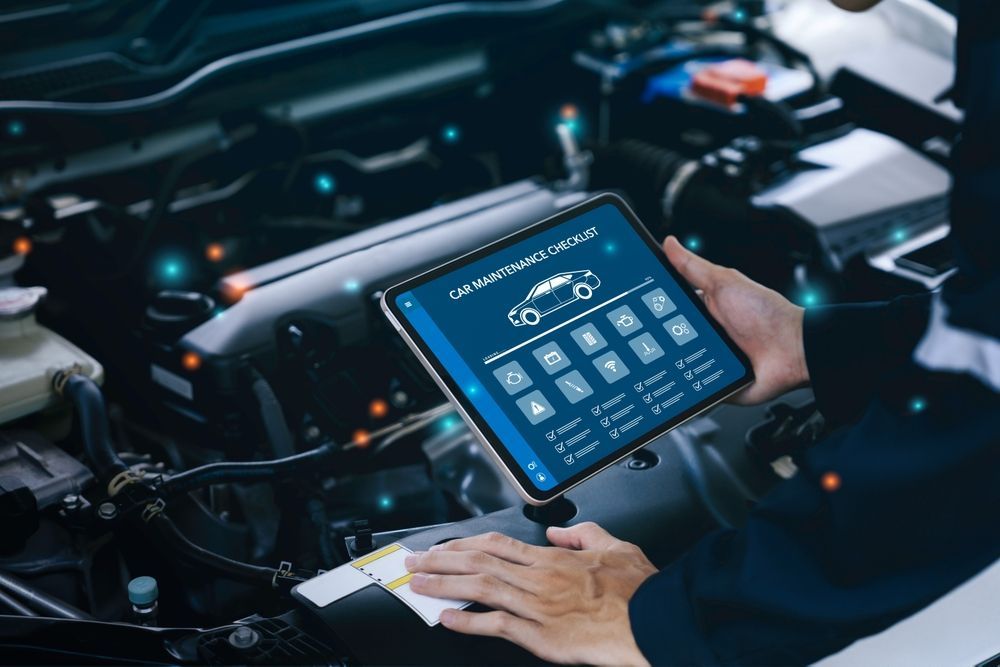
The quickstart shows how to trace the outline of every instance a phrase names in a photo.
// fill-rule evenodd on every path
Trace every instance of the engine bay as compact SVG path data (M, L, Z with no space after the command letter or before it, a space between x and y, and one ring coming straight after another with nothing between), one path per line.
M867 16L850 16L819 1L709 3L504 0L493 2L218 2L180 10L171 3L81 3L51 15L0 14L0 21L23 30L0 60L0 506L0 644L11 663L308 664L529 664L539 660L511 644L429 629L382 589L369 587L316 612L288 595L301 582L397 540L414 549L491 530L545 545L545 526L592 520L641 547L661 567L710 530L739 525L758 497L795 472L795 457L825 432L807 389L754 409L726 405L687 423L544 508L525 507L440 391L383 317L377 301L387 287L519 230L603 191L624 196L657 240L673 233L692 251L741 271L806 307L841 301L881 299L935 289L955 270L948 248L947 155L962 115L937 96L951 84L953 17L926 2L888 2ZM43 24L48 38L29 40Z

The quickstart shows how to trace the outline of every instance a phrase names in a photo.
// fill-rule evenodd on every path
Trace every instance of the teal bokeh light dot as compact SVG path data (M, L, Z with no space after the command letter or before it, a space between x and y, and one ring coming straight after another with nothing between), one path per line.
M461 138L461 130L456 124L448 124L443 127L441 131L441 137L444 142L450 144L457 143Z
M314 187L317 192L322 195L329 195L334 193L336 189L336 180L331 174L323 172L315 175L313 182Z

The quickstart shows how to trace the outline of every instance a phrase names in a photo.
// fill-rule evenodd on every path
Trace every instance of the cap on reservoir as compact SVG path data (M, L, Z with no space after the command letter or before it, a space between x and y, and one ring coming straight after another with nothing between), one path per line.
M158 588L156 579L149 576L140 576L131 580L128 585L128 598L132 604L141 606L150 604L158 600Z

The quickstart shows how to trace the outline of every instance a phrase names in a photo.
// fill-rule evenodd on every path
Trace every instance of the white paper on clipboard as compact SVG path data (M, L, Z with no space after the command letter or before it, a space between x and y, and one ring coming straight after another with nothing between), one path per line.
M428 597L412 591L409 584L412 576L405 567L405 559L412 551L399 543L394 543L332 570L299 585L296 589L298 593L318 606L323 607L374 582L398 598L419 616L424 622L433 627L438 624L441 612L446 609L463 609L472 602Z
M462 609L472 602L428 597L412 591L409 583L413 575L407 571L404 561L407 555L412 554L411 550L399 543L394 543L369 555L354 561L350 566L364 573L398 598L413 610L430 626L438 625L441 612L446 609Z

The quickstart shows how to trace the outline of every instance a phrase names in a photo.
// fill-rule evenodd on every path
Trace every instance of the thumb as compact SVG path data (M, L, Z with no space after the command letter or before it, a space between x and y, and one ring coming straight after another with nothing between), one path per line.
M546 534L548 539L554 546L577 550L610 550L622 542L593 522L585 522L567 528L549 527Z
M693 287L707 291L711 289L715 281L718 267L714 264L708 261L685 248L673 235L667 237L663 244L664 251L671 264Z

